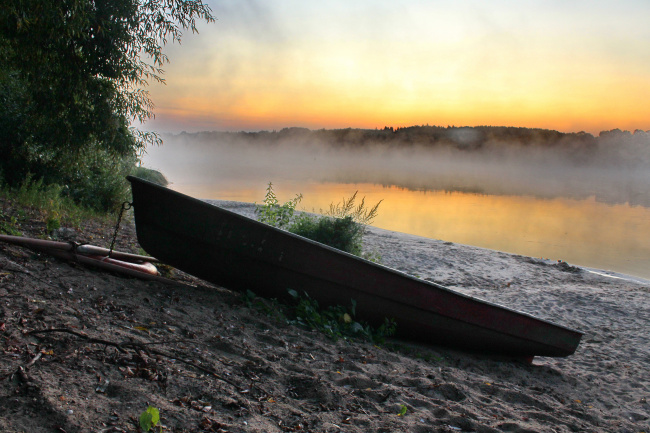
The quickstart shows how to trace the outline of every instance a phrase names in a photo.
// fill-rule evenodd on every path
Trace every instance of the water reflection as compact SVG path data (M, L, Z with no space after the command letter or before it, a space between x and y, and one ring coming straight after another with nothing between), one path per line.
M302 208L311 211L328 208L330 203L339 201L357 190L371 204L383 200L374 225L381 228L464 244L477 246L535 257L566 261L572 264L616 271L646 278L650 278L650 209L639 206L603 204L593 198L581 200L559 198L553 199L541 199L530 196L496 196L457 192L431 191L424 192L371 184L308 184L300 182L283 182L274 187L282 201L290 200L298 191L304 194ZM194 196L261 203L264 193L262 184L255 189L236 189L232 186L224 189L203 185L176 185L177 189Z

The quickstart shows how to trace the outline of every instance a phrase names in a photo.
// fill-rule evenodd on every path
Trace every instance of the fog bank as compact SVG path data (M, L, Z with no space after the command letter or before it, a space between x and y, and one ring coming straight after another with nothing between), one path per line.
M468 128L422 126L398 129L368 130L324 130L314 131L298 128L289 128L276 132L240 133L209 132L163 136L165 145L149 149L143 160L144 165L164 172L172 182L222 185L235 182L241 187L257 189L262 192L268 182L296 181L301 182L369 183L428 191L458 191L494 195L529 195L541 198L564 198L584 199L592 197L603 203L650 206L650 134L644 131L627 132L618 130L603 132L597 137L585 133L565 134L554 131L519 128L484 127Z

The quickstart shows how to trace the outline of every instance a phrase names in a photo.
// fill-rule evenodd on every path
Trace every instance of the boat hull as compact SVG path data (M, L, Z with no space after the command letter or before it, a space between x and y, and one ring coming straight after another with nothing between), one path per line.
M407 339L468 350L515 357L552 356L567 356L574 353L583 333L535 317L453 291L445 287L419 279L259 222L135 177L129 177L132 186L136 228L139 243L149 253L163 262L202 279L238 291L250 291L265 297L284 297L289 289L305 292L322 305L349 305L351 299L355 299L357 317L375 324L382 323L385 318L395 318L399 336Z

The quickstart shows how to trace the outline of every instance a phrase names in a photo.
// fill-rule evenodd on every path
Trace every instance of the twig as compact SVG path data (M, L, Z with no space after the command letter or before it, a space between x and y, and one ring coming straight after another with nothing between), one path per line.
M29 363L25 365L25 368L31 367L33 365L41 358L42 354L42 352L39 352Z
M193 367L210 375L222 381L231 385L239 390L240 386L226 378L220 375L215 371L209 368L198 365L190 361L156 350L147 348L143 343L128 342L118 343L102 339L93 338L79 332L77 332L67 328L55 328L51 329L35 330L26 333L26 335L33 335L56 332L67 333L78 337L92 343L96 343L114 347L123 353L128 353L124 348L139 349L170 359L174 359L180 362Z
M165 345L164 344L184 343L188 343L195 342L194 340L186 339L179 339L175 340L163 340L154 342L140 343L134 343L130 342L127 344L136 344L140 346Z
M93 338L81 333L65 328L54 328L52 329L34 330L26 333L26 335L33 335L56 332L67 333L74 335L87 341L93 343L103 344L109 346L114 347L122 353L128 353L122 348L128 344L126 343L117 343L110 341L102 339Z
M155 350L151 350L151 353L168 358L169 359L174 359L180 362L193 367L197 369L213 376L218 379L231 385L239 390L240 386L226 378L220 375L215 371L209 368L198 365L190 361L180 358L174 356L166 353Z

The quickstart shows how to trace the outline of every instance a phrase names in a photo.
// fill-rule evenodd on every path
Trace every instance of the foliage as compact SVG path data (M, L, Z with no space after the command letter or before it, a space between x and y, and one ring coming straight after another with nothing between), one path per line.
M20 205L39 209L46 226L48 233L60 227L62 215L70 201L61 197L61 192L62 188L58 185L43 185L42 180L33 181L29 175L21 186L17 189L15 197Z
M16 205L37 210L41 219L46 225L48 233L63 225L78 227L83 220L90 218L95 218L99 215L93 210L78 205L69 197L62 194L64 188L55 184L45 185L41 179L35 180L29 174L22 184L14 189L4 185L0 193L4 197L9 197ZM0 212L0 231L7 234L20 235L19 226L21 217L14 215L8 216Z
M273 189L272 183L270 182L267 187L266 194L264 200L264 204L256 206L256 212L259 221L277 228L283 228L291 223L293 220L295 209L298 204L302 199L302 194L298 194L295 198L282 205L281 206Z
M355 222L352 216L346 216L342 218L336 218L324 216L320 217L313 217L309 215L303 214L289 227L289 231L317 242L322 243L346 252L360 256L362 253L362 239L365 229L362 225Z
M149 407L140 415L139 422L140 426L143 431L148 432L158 424L160 420L159 410L156 408L151 406L147 406ZM162 431L162 426L159 430Z
M341 338L361 338L376 344L382 344L386 337L393 335L396 329L395 322L386 318L384 324L375 329L366 323L355 320L356 312L356 301L351 299L351 307L347 308L339 305L321 309L318 302L310 297L307 293L300 295L294 290L287 291L294 300L293 319L288 323L304 326L321 331L334 340Z
M379 206L383 200L381 200L371 208L367 208L365 205L365 197L363 197L360 203L355 208L355 203L358 192L357 190L352 196L347 199L343 198L343 200L335 205L332 202L329 209L325 214L337 218L345 218L350 217L355 222L362 224L370 225L377 215Z
M260 297L250 290L248 290L243 296L243 300L248 308L253 308L269 317L282 321L286 321L288 320L284 312L287 307L286 305L282 305L277 299L268 299Z
M405 416L408 410L407 406L403 404L401 404L400 407L400 411L398 412L398 416Z
M318 302L305 293L301 295L296 290L288 289L292 303L280 303L276 298L270 301L256 296L250 289L244 296L244 301L249 308L254 308L271 317L285 321L290 324L306 327L317 330L334 340L341 339L361 339L377 344L383 344L386 338L395 334L396 330L396 324L394 320L386 318L383 324L376 328L364 322L356 320L356 301L352 299L350 308L338 305L322 309Z
M12 215L10 216L5 214L3 210L0 209L0 234L3 234L15 236L20 236L22 233L18 230L17 225L18 225L18 221L17 217Z
M115 157L104 151L91 153L84 151L83 158L75 162L75 170L63 177L62 181L65 181L63 194L70 197L79 205L100 211L114 211L120 208L121 204L130 199L130 187L125 177L135 170L136 157L132 155L123 157Z
M369 224L376 216L381 201L368 210L365 205L365 198L362 199L360 205L354 206L358 191L349 198L335 205L331 204L328 212L320 216L314 216L304 213L296 216L295 208L302 198L302 194L298 194L294 199L281 205L273 189L272 183L269 183L263 205L257 205L256 210L258 220L272 226L285 229L293 233L355 255L362 256L363 236L365 232L364 224Z
M196 32L196 19L214 20L209 7L200 0L141 1L136 0L8 0L0 5L0 170L11 187L20 184L29 172L49 183L64 185L78 181L94 169L107 172L122 158L135 158L146 145L160 142L157 135L139 131L129 127L132 121L144 122L153 116L153 105L144 87L151 81L164 82L161 68L168 60L162 50L167 41L180 42L182 28ZM79 165L89 169L76 171Z
M130 198L130 189L125 177L134 171L136 158L132 156L120 157L101 150L93 150L85 149L80 152L80 159L68 161L65 166L57 165L40 167L39 173L27 172L23 178L15 180L14 186L22 195L32 190L31 185L38 179L38 190L49 190L48 196L51 201L56 194L70 199L80 206L102 212L116 211L122 203Z
M137 177L157 184L162 186L166 186L170 183L167 179L160 171L143 167L138 165L131 174Z

